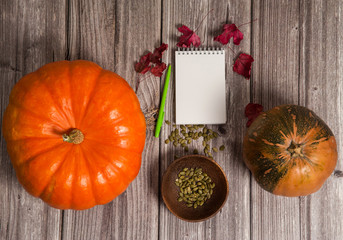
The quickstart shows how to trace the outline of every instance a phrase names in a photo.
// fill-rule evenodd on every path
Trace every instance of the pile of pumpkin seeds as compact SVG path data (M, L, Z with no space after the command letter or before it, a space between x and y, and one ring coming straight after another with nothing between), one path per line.
M202 171L202 168L184 168L178 175L178 177L175 182L175 183L180 189L178 200L180 202L185 202L188 207L192 207L196 208L203 205L211 196L215 187L215 183L212 183L211 179L207 174Z
M210 148L209 141L218 137L219 136L217 132L212 130L201 124L199 125L180 125L180 132L174 123L173 125L173 129L171 133L165 141L165 145L171 143L176 147L179 145L184 148L185 152L189 152L189 148L187 145L192 143L193 140L197 140L202 137L202 144L204 148L203 151L206 156L213 158L213 154L212 154L211 150L214 152L218 152L218 148L214 147ZM225 150L225 146L223 145L219 147L220 152ZM200 152L196 149L194 149L193 154L197 154ZM171 125L170 121L166 120L165 123Z

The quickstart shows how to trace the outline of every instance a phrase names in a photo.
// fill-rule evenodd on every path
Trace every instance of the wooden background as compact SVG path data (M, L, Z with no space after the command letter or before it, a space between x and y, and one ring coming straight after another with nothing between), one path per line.
M147 50L152 50L163 42L171 46L162 59L172 64L178 36L177 27L184 24L194 29L210 9L214 9L196 32L203 42L202 46L220 46L212 40L220 31L223 23L234 23L238 25L257 20L241 27L244 39L239 46L230 45L236 53L243 52L250 53L254 58L251 81L246 80L232 71L234 55L227 48L227 89L228 123L221 126L222 135L213 143L218 146L225 144L226 150L215 155L215 159L224 169L229 179L230 191L228 201L220 213L210 220L199 223L187 223L178 219L167 210L160 196L160 177L176 155L180 156L185 154L182 150L165 145L164 140L170 131L168 127L163 128L161 138L155 139L152 131L148 130L141 170L138 176L125 192L109 204L84 211L56 210L27 194L17 181L6 150L6 142L1 137L0 182L0 239L101 239L261 239L311 239L330 240L343 239L343 161L340 154L335 171L318 193L306 197L288 198L271 195L259 187L242 161L242 139L246 129L245 125L244 108L249 101L260 103L267 109L283 103L299 104L314 110L330 127L336 136L339 154L343 151L343 1L337 0L276 0L272 1L234 0L207 1L203 0L121 0L117 1L77 0L0 0L0 40L1 120L12 87L24 75L52 61L82 59L92 60L104 68L114 71L123 76L134 89L138 77L134 70L134 63ZM148 76L137 92L144 112L158 106L161 86L159 78ZM173 108L174 88L171 84L166 107L166 119L174 119ZM217 131L219 126L212 126Z

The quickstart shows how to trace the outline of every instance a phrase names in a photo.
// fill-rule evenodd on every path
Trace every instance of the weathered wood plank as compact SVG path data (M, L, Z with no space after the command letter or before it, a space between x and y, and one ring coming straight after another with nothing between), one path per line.
M309 1L301 0L300 11L301 21L300 50L300 103L316 112L328 125L331 129L336 137L339 155L336 170L343 171L343 164L341 154L343 149L342 146L343 130L342 126L343 116L343 69L342 65L343 41L343 19L342 15L343 5L342 1ZM343 194L342 189L343 179L341 175L337 173L332 175L318 192L307 197L301 198L301 227L302 239L341 239L343 235L343 211L342 207L343 203Z
M135 88L138 75L134 71L134 62L147 50L151 50L160 42L161 20L161 3L154 1L111 1L71 0L69 6L69 59L83 59L92 60L104 68L114 71L126 79L131 86ZM158 141L154 140L152 132L148 130L147 134L145 150L143 154L141 169L139 175L123 194L110 203L104 206L98 206L92 209L80 212L68 210L64 215L63 239L158 239L158 160L159 150ZM155 99L154 92L158 92L160 83L153 78L149 79L141 83L138 93L142 108L146 109L153 107Z
M252 42L253 56L256 60L253 64L252 87L252 101L263 104L265 111L281 104L298 104L299 44L299 5L298 1L284 1L253 1L253 19L257 18L257 22L253 24ZM254 179L252 179L251 198L251 239L300 239L299 198L287 198L273 195L260 188Z
M228 177L230 188L229 198L223 209L213 218L205 222L195 223L188 223L180 220L171 213L162 202L160 206L160 239L250 239L250 198L249 193L250 185L250 176L242 161L242 140L245 129L244 107L249 101L249 82L242 77L233 73L232 67L234 56L226 47L227 61L226 67L228 122L222 126L214 125L210 127L217 131L220 126L222 130L219 138L212 142L213 146L226 145L226 151L214 154L214 159L221 165ZM176 28L184 24L195 30L209 10L214 9L196 31L202 41L202 47L220 47L221 45L213 41L214 36L220 34L223 23L233 23L241 24L250 21L251 15L250 1L211 1L183 1L167 1L163 6L163 42L168 43L170 48L166 54L166 60L174 66L174 53L180 34ZM181 156L188 154L180 147L174 148L172 144L167 146L164 142L172 130L170 126L164 125L161 135L161 176L168 166L174 159L174 155ZM169 87L165 118L174 121L175 116L174 103L174 79L172 75L172 81ZM239 47L233 46L232 42L230 46L238 53L242 51L250 53L250 24L244 27L245 38ZM203 148L200 139L197 143L192 143L189 148L191 153L196 147L202 155Z
M0 6L0 39L1 37L0 46L1 57L0 66L0 78L2 82L0 87L1 97L1 120L8 101L10 92L15 83L24 75L33 71L45 64L57 60L64 60L66 43L65 38L65 12L66 10L64 2L58 3L51 1L47 2L43 0L25 1L1 1ZM60 239L61 225L61 211L52 208L45 204L40 200L29 195L19 184L7 153L5 140L1 137L0 181L0 239Z

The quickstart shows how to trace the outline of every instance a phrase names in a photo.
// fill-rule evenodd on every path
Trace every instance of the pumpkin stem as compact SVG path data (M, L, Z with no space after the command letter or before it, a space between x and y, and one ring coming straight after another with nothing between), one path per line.
M297 144L292 141L290 145L287 150L288 150L292 157L296 157L298 156L302 157L304 156L302 152L302 146L301 144Z
M84 136L82 132L78 129L73 129L73 130L68 133L69 134L64 134L62 135L63 141L75 144L79 144L83 142L84 138Z

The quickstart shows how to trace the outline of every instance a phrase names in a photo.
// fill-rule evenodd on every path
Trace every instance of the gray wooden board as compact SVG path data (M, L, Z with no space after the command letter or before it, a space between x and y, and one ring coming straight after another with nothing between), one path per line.
M65 35L65 15L66 7L64 1L58 4L53 1L37 0L32 1L1 1L0 5L1 17L1 42L0 46L1 58L0 62L1 86L1 120L8 101L10 91L16 82L23 76L35 70L46 63L56 60L64 59L66 46ZM61 215L61 211L49 207L40 200L31 196L19 185L6 150L6 143L1 137L0 184L0 239L61 239L61 226L62 222Z
M301 1L300 9L301 23L300 48L300 87L299 92L300 100L300 104L309 108L318 114L328 125L336 137L338 152L342 153L342 136L343 104L342 61L343 43L342 39L343 29L342 15L343 5L342 1L331 1L317 0L315 1ZM319 191L307 197L301 198L301 233L303 239L342 239L343 233L343 194L342 190L343 178L337 172L330 177ZM340 154L336 167L339 172L343 168L342 155Z
M200 223L185 223L170 213L161 199L159 187L162 174L175 157L187 154L179 147L163 144L171 130L170 126L164 125L159 139L154 138L152 128L148 129L140 174L124 193L109 204L84 211L63 211L54 209L26 193L17 180L6 150L6 142L1 137L0 182L0 239L185 239L341 239L343 235L343 195L340 189L343 185L342 162L340 154L335 172L318 192L310 196L298 198L287 198L271 195L260 188L242 162L242 141L245 131L244 107L250 101L262 103L266 110L283 103L301 104L313 110L328 123L336 137L339 154L342 150L343 124L343 54L343 36L342 1L329 0L269 1L208 0L102 1L89 0L43 1L4 0L0 2L0 38L1 120L12 87L24 75L49 62L60 60L88 59L95 62L104 68L117 72L135 89L137 81L142 80L137 92L144 113L158 106L164 75L160 79L149 74L141 76L133 71L134 62L147 50L151 51L163 42L169 43L169 49L163 57L164 62L173 64L177 40L180 35L176 28L184 24L195 30L209 10L213 9L197 30L204 46L222 46L212 38L219 34L223 23L249 24L239 27L245 36L239 47L229 43L235 54L226 47L226 62L228 123L220 126L211 126L212 130L221 131L220 137L212 142L212 146L226 145L226 150L214 155L214 159L221 165L228 177L230 188L229 197L225 206L214 218ZM246 80L232 71L233 59L241 52L250 53L254 58L251 81ZM165 119L174 121L174 91L173 74L168 94ZM191 144L190 151L195 148L202 150L201 141Z

